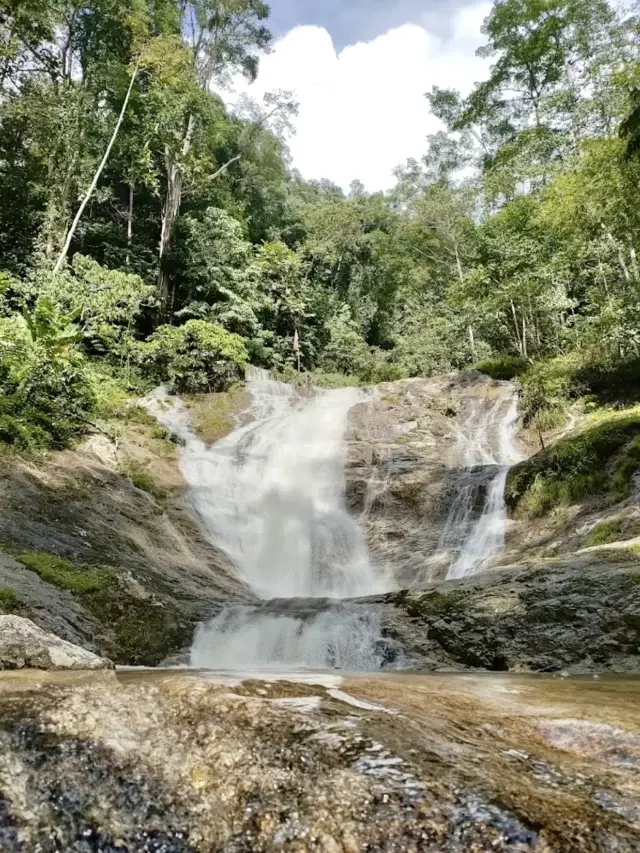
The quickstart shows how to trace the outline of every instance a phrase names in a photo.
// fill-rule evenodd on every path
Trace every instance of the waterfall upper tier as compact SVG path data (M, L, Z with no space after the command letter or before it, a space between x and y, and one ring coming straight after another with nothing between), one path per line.
M232 560L244 580L260 598L326 597L341 598L364 596L388 590L394 585L370 562L364 537L355 520L347 512L344 499L345 434L349 409L368 399L362 390L351 388L314 392L310 397L299 394L293 386L269 379L267 372L252 370L248 382L252 403L241 424L224 439L208 447L195 436L189 424L188 413L178 400L162 400L162 393L158 393L152 406L159 421L182 437L185 443L180 465L189 487L189 499L207 534Z
M364 532L372 559L392 573L396 583L403 588L418 587L431 581L470 574L486 569L502 550L506 523L503 488L509 467L522 457L517 441L518 418L516 393L511 383L495 381L475 371L428 379L410 379L377 386L377 399L371 405L354 407L350 416L351 433L346 473L348 505Z

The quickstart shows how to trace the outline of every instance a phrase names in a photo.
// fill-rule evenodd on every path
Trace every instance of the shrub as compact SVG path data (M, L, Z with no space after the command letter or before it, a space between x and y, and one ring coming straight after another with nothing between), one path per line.
M529 369L530 365L529 361L521 357L513 356L495 356L477 363L473 368L495 380L511 381Z
M182 393L216 392L225 390L234 382L243 378L248 356L244 340L238 335L228 332L220 326L203 320L190 320L180 327L162 326L143 344L138 346L138 357L143 370L157 381L170 383L172 390Z
M153 284L145 284L139 276L118 270L109 270L87 256L76 254L68 271L54 276L44 271L37 271L38 291L49 298L58 311L76 318L83 334L85 346L91 351L102 354L109 353L126 354L132 342L135 323L143 307L153 305L155 288Z

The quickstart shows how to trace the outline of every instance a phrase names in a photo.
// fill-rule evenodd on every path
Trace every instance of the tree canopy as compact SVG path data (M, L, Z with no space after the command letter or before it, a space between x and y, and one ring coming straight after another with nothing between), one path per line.
M466 97L440 86L426 94L425 105L441 121L441 129L426 140L424 156L397 167L395 185L388 193L369 193L355 175L348 194L328 181L307 181L292 168L286 141L295 128L295 94L272 91L259 103L246 99L230 108L219 93L236 74L255 80L261 56L270 49L269 7L260 0L37 0L0 2L0 388L10 402L0 409L0 431L7 441L24 442L25 389L43 377L41 396L67 388L61 399L78 396L64 429L54 428L50 414L36 425L54 445L77 433L92 404L90 374L96 359L143 381L171 381L182 390L217 389L238 376L248 361L286 374L298 367L293 335L298 335L302 368L372 381L465 368L492 358L527 364L574 354L600 362L640 358L640 206L640 45L638 15L616 12L606 0L496 0L484 23L482 55L491 59L490 72Z

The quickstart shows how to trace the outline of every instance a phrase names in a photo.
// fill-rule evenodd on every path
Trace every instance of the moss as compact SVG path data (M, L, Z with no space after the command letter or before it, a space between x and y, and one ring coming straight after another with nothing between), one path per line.
M640 407L620 412L606 411L581 432L560 440L556 444L513 468L508 477L505 497L509 507L525 517L533 518L545 515L557 507L583 500L589 496L600 495L612 503L625 499L630 493L631 475L640 468Z
M76 565L67 560L54 555L42 552L32 551L19 553L18 559L25 567L35 572L44 580L62 589L75 593L83 594L92 593L102 589L109 583L109 573L105 570L85 565Z
M161 426L157 424L150 428L149 434L150 438L157 440L169 440L170 434L168 430Z
M20 609L20 603L14 590L6 587L0 587L0 614L5 614L5 615L14 613Z
M197 435L207 444L211 444L223 438L233 430L235 425L235 416L247 409L248 402L247 396L242 385L237 384L225 392L205 395L192 395L186 398L186 402L190 410L192 424Z
M137 460L131 459L127 459L122 462L119 467L120 473L131 481L136 488L146 492L158 500L164 500L168 495L168 491L156 482L149 470L147 466Z
M587 547L593 547L612 543L616 541L620 538L622 530L622 520L618 518L601 522L594 527L586 541Z
M113 570L81 564L50 554L41 552L23 552L17 556L25 567L35 572L45 581L72 593L102 626L103 634L95 639L101 653L120 664L155 666L169 654L189 644L194 627L191 621L183 616L171 605L132 595L129 587ZM0 589L0 610L3 605L2 593Z
M405 594L402 598L398 598L397 602L407 613L411 617L432 618L444 618L460 610L466 598L465 592L455 590L448 593L444 593L439 591L416 595Z

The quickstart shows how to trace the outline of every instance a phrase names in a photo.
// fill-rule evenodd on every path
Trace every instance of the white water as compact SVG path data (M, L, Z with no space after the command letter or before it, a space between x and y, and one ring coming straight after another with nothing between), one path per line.
M441 540L441 549L452 551L455 556L447 575L447 579L459 579L481 572L504 547L506 512L504 495L507 476L511 466L523 458L515 443L518 413L516 397L499 398L492 404L485 398L467 400L467 410L461 425L457 443L456 460L463 471L458 493L451 509ZM477 514L477 498L481 486L486 492L481 512Z
M363 535L344 506L344 438L349 410L367 396L354 388L314 392L312 396L301 396L292 386L271 380L266 372L250 368L247 385L252 401L246 423L209 448L192 433L187 412L180 402L158 390L146 403L162 424L185 440L180 466L189 488L189 499L209 539L228 554L243 581L262 599L345 598L364 596L388 590L393 584L371 564ZM307 617L256 610L250 607L228 607L197 633L192 651L192 664L200 666L295 666L373 669L380 665L380 630L375 616L347 607L328 607Z

